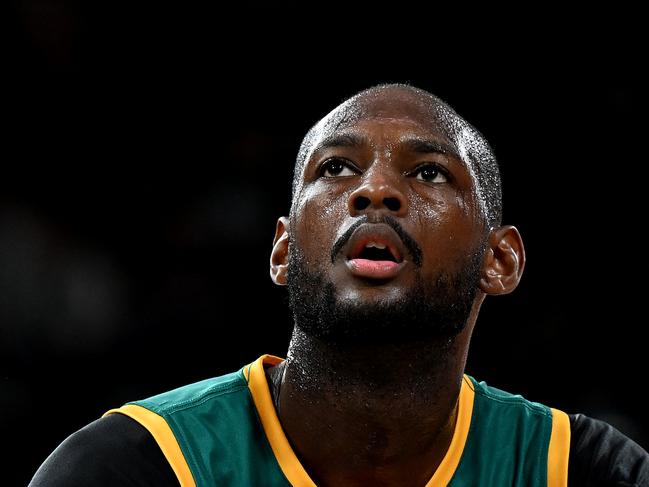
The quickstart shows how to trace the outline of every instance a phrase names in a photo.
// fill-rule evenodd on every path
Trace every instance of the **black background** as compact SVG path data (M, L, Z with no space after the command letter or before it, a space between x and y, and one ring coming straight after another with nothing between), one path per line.
M275 11L232 14L187 5L166 9L156 6L23 0L12 4L1 21L5 46L0 213L0 433L10 452L4 485L24 485L49 452L69 434L114 406L200 379L234 370L264 353L284 355L292 326L284 290L273 286L268 276L268 261L276 218L288 212L292 165L301 139L310 126L346 97L379 82L410 82L442 97L486 135L501 162L506 222L517 225L526 243L528 263L520 288L512 295L486 301L474 337L467 371L482 381L570 412L582 412L607 420L646 447L649 428L640 394L646 369L644 286L648 268L644 235L647 174L638 46L625 19L611 18L585 33L575 31L575 19L533 29L523 22L494 42L495 28L473 29L447 21L456 32L440 33L440 20L416 13L354 23L336 18L315 26L313 17L300 21L270 21Z

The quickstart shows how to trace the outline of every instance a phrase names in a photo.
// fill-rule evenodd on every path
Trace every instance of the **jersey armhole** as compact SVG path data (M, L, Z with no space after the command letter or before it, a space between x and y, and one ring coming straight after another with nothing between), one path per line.
M571 433L570 426L570 422L567 414L557 409L551 408L552 414L552 428L550 441L548 451L548 470L547 474L549 487L566 487L568 484L568 469L570 446L570 437Z
M195 481L180 447L171 429L163 417L143 407L133 404L129 404L118 408L107 411L103 416L116 413L125 415L136 421L147 429L157 443L168 462L172 468L179 482L181 487L196 487Z

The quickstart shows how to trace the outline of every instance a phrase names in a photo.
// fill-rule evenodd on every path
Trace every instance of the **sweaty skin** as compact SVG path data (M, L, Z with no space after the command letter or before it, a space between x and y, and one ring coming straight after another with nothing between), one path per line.
M397 332L390 341L356 340L347 343L327 340L306 331L296 322L286 362L267 371L280 421L299 459L318 486L403 485L423 486L430 479L446 453L454 431L458 397L471 335L481 304L487 294L506 294L517 286L524 266L524 249L518 231L512 226L494 227L488 224L488 209L476 184L476 169L467 156L467 131L452 129L463 124L437 108L434 100L412 89L390 85L346 102L323 119L312 137L296 184L290 216L279 218L271 260L271 276L278 285L287 285L290 252L298 252L308 269L334 285L336 303L351 307L388 309L415 291L417 282L434 282L443 275L457 274L470 256L480 252L476 293L465 325L457 335L413 340L401 339ZM400 254L384 273L373 274L372 266L353 265L358 256L354 242L362 246L364 239L375 240ZM385 216L393 217L421 249L421 262L416 263L402 240L380 223ZM368 219L340 252L332 256L332 250L342 235L362 217Z

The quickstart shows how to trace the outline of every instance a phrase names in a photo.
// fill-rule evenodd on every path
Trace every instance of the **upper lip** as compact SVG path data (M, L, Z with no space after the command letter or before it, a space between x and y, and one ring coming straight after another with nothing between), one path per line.
M384 223L367 223L358 227L353 233L343 248L343 254L349 259L357 259L365 247L371 242L385 245L392 255L397 263L401 263L404 259L405 253L405 248L403 242L397 233L388 225Z

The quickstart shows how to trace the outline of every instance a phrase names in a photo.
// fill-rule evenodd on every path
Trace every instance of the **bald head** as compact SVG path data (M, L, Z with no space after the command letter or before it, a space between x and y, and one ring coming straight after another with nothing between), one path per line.
M304 163L311 157L315 148L326 138L361 119L378 117L387 118L397 118L403 115L404 107L408 109L409 116L416 118L417 122L435 129L443 134L449 141L456 153L466 165L475 182L477 203L488 227L493 228L500 225L502 210L501 185L497 162L492 150L484 137L471 125L461 117L445 102L428 92L412 86L403 84L388 84L374 87L362 91L343 102L312 127L303 140L296 160L293 183L293 199L300 193L303 176Z

